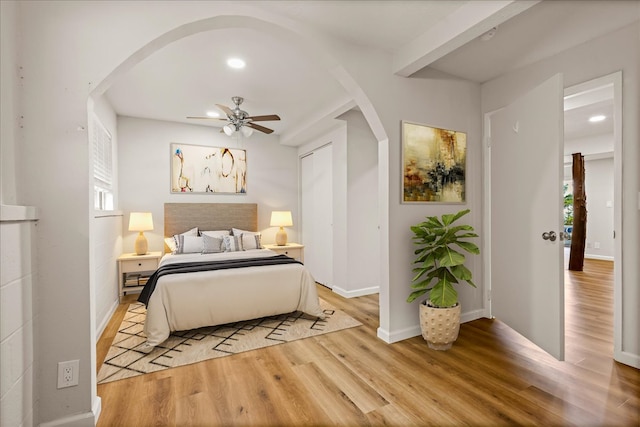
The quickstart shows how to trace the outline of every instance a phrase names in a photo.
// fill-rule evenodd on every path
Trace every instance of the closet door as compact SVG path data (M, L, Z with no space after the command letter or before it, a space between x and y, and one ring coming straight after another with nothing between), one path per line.
M302 228L303 238L302 242L305 246L305 264L317 282L332 288L333 256L333 224L332 157L332 148L330 144L314 151L301 159L301 190Z

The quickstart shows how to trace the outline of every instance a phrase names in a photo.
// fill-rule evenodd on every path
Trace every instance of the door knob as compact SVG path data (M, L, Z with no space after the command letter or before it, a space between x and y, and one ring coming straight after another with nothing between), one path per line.
M548 240L552 241L552 242L556 240L557 236L555 231L549 231L551 232L546 232L542 233L542 236L543 240Z

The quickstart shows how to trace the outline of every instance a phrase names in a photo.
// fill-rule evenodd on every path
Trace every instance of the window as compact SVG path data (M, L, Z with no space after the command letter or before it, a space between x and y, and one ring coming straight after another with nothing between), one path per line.
M113 182L113 162L112 139L110 134L96 117L94 116L92 130L93 155L94 197L94 208L97 210L114 210Z

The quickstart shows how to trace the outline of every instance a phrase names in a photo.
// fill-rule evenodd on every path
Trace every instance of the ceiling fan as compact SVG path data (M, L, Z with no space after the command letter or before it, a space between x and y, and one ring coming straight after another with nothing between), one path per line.
M250 136L254 129L267 134L271 134L273 130L253 122L262 121L269 121L280 120L279 116L274 114L270 115L250 116L247 112L240 109L240 106L244 100L244 97L234 96L232 99L236 107L232 109L224 105L216 104L216 106L226 114L227 118L201 117L186 117L189 119L204 119L223 120L229 122L220 130L230 137L236 132L241 132L246 137Z

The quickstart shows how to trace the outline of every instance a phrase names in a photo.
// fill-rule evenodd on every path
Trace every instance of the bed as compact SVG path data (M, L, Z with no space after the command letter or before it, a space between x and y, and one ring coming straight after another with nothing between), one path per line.
M189 250L185 253L173 254L167 246L153 281L147 284L140 297L140 301L147 303L147 312L144 328L148 347L157 346L166 340L172 331L180 331L299 311L311 316L325 318L319 303L315 282L308 270L301 263L267 249L252 248L250 242L244 246L250 249L205 253ZM164 234L168 237L184 235L183 250L189 242L200 241L193 237L193 229L197 227L200 233L207 232L207 241L211 242L211 237L232 230L244 239L251 239L257 228L257 204L205 203L167 203L164 207ZM229 244L238 238L231 237L222 242ZM209 266L219 268L210 271Z

